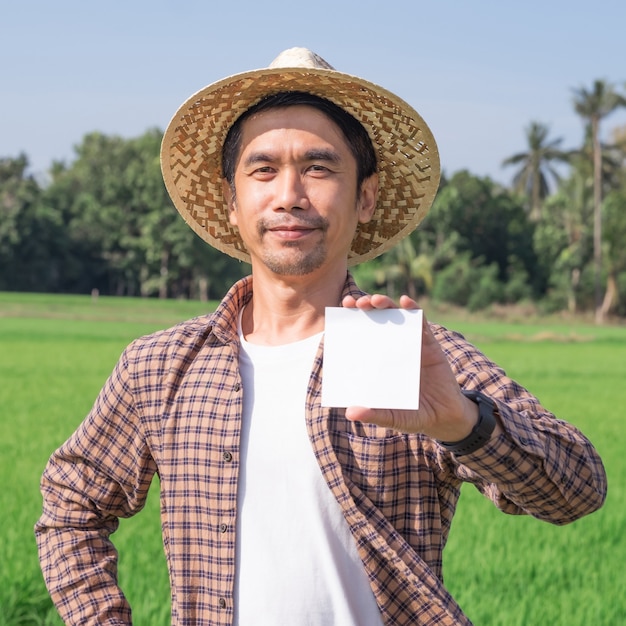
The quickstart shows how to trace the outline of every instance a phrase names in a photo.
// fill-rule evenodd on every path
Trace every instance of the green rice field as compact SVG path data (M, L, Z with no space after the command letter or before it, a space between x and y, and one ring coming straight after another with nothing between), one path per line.
M567 527L557 527L526 517L510 517L499 512L470 486L465 486L443 561L447 586L476 626L620 626L626 622L626 326L596 326L552 320L535 320L517 323L432 315L434 319L462 332L524 385L530 388L556 414L580 427L596 445L605 463L609 479L609 496L604 509ZM37 484L49 454L69 436L86 414L123 348L134 338L211 309L208 303L0 293L0 485L0 509L4 521L0 528L0 625L62 625L48 598L37 562L33 528L42 508ZM169 624L169 589L159 530L157 484L144 511L133 519L123 521L114 538L120 553L120 581L133 607L134 623L139 626L164 626Z

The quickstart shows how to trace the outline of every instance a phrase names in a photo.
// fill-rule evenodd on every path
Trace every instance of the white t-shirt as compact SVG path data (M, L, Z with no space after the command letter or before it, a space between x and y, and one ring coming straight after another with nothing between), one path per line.
M354 541L338 504L324 480L307 435L305 420L305 399L313 362L322 334L282 346L263 346L247 343L241 335L240 368L244 386L243 427L241 445L242 463L238 495L237 560L235 596L235 623L241 626L294 626L382 626L382 620Z

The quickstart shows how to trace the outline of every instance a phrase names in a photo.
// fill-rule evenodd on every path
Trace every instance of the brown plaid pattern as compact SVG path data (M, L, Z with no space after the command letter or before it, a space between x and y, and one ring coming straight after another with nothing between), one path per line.
M42 479L44 511L36 527L42 570L52 597L66 624L131 624L131 611L117 583L117 554L108 536L118 527L118 518L132 516L142 508L155 471L160 477L163 536L172 587L172 624L191 626L232 624L235 571L235 533L242 387L238 371L237 312L252 295L252 281L249 277L234 285L214 314L197 318L133 342L124 352L90 412L71 438L51 456ZM496 401L505 433L473 454L456 458L428 437L402 434L345 420L341 411L320 408L323 350L318 353L310 381L306 408L309 437L325 480L342 507L367 572L385 624L460 625L471 624L442 584L442 554L463 481L472 482L503 511L513 514L527 513L557 524L565 524L600 507L607 491L603 464L583 434L546 411L537 400L456 333L432 326L463 387L480 389ZM361 293L349 276L343 295Z

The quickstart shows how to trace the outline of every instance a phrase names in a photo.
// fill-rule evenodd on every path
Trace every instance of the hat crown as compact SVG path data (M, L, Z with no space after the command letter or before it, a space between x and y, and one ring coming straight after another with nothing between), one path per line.
M322 69L335 70L332 66L319 55L306 48L300 47L295 47L282 51L271 63L268 68L295 68Z

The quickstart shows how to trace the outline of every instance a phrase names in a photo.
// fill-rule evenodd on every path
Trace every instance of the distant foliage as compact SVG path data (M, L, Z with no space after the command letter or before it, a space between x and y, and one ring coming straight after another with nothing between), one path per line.
M527 130L528 149L502 162L519 165L510 189L464 170L442 180L433 208L419 229L381 257L352 269L362 288L397 297L403 293L479 310L492 306L532 302L541 310L581 312L597 309L597 223L598 179L602 189L602 313L626 317L626 129L615 129L611 144L594 147L592 131L585 127L581 149L561 151L559 139L548 139L548 127L534 121ZM160 131L153 128L140 137L128 139L96 133L85 135L71 164L53 163L47 184L42 184L29 173L27 155L0 159L0 290L111 294L166 298L219 299L232 283L249 271L249 267L211 248L192 232L175 210L163 184L159 163ZM553 168L553 162L567 163L566 175L560 177ZM551 191L546 183L549 174L555 188Z
M95 290L102 294L193 298L204 299L221 297L229 285L246 271L244 266L204 244L186 225L172 205L163 184L159 163L160 132L152 129L140 137L129 140L95 133L87 135L76 149L76 158L69 166L57 162L51 167L49 184L41 186L28 174L26 156L0 160L0 290L89 293Z

